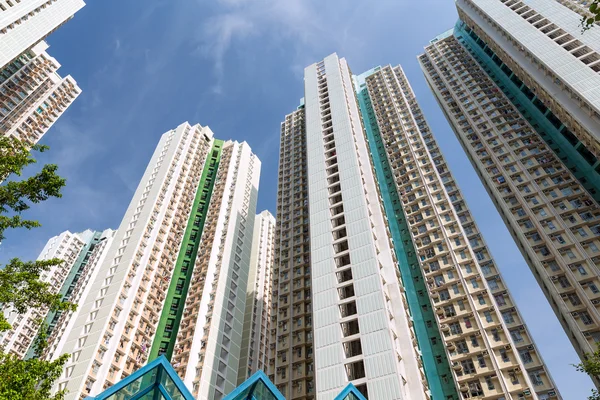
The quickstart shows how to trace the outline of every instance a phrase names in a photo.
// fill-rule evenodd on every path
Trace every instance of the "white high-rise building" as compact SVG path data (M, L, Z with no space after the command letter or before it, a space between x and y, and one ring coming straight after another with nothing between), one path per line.
M37 259L39 262L56 258L64 261L59 265L53 266L47 271L41 274L40 280L50 284L49 291L55 294L60 291L71 270L75 265L79 254L86 243L85 237L66 231L53 237L48 241ZM5 353L12 353L23 359L38 332L40 325L40 320L45 318L48 307L28 309L24 314L20 314L10 308L3 311L7 320L13 328L0 334L0 345Z
M24 52L4 67L0 73L0 135L15 137L30 146L38 142L54 123L66 110L79 95L81 91L76 82L70 75L63 79L57 72L61 65L45 51L48 47L47 42L41 41L32 48Z
M59 390L66 389L69 400L98 394L161 354L169 358L186 384L198 398L218 399L236 386L245 304L245 297L260 169L260 162L246 143L216 140L208 127L185 123L163 135L119 227L99 264L96 275L82 295L77 313L71 320L53 354L68 353L72 355L55 387Z
M74 304L79 304L87 295L91 287L91 283L95 280L98 273L99 267L102 263L113 240L115 231L110 229L101 232L97 232L97 239L93 249L87 250L90 252L89 256L81 258L82 268L77 279L72 282L71 286L68 290L68 301ZM63 312L58 316L54 318L52 329L48 339L48 345L44 355L46 358L53 359L63 354L63 347L67 337L65 333L71 330L76 320L79 313L79 306L76 310Z
M453 30L433 40L419 60L431 88L458 138L579 356L595 351L600 339L600 161L600 26L595 26L581 35L581 16L555 1L535 0L458 0L456 4L460 19Z
M0 0L0 67L3 67L45 38L51 33L74 16L85 4L83 0Z
M246 143L224 142L223 148L199 248L195 263L176 341L172 362L175 369L196 398L219 400L236 388L241 349L246 297L246 291L250 261L260 170L260 162Z
M395 256L393 252L364 133L349 68L345 60L334 54L305 69L305 103L302 118L296 123L282 124L282 136L290 135L290 146L297 131L297 145L306 140L306 171L302 167L302 157L287 167L288 148L282 148L282 173L290 172L291 178L280 179L280 206L292 212L282 212L278 261L278 287L273 289L277 304L275 382L288 398L304 398L333 399L350 382L372 399L427 399L428 392L410 324ZM315 361L309 363L310 370L297 370L295 365L296 353L289 348L305 335L297 336L296 327L311 320L314 333L309 350ZM303 245L292 237L304 233L300 219L306 204L310 229L310 268L306 277L313 282L309 285L297 280L295 266L303 263ZM307 389L295 383L296 373L304 381L304 373L314 373L316 385ZM308 185L308 201L302 205L302 194L296 189L292 198L289 189ZM310 297L312 287L312 306L305 307L306 296ZM288 228L293 219L296 227L293 231ZM286 321L291 314L292 324ZM297 299L303 302L296 307Z
M271 312L271 298L272 274L274 259L275 231L275 219L269 211L265 210L256 215L255 219L250 267L246 296L246 307L241 347L242 346L238 377L238 384L240 384L258 370L267 371L271 355L270 346Z

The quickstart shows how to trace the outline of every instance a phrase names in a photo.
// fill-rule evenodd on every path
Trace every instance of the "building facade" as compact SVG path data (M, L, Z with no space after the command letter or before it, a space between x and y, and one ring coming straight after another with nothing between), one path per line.
M72 355L56 385L57 390L67 389L67 399L77 399L100 393L161 354L171 357L174 367L197 398L220 399L221 394L236 387L248 270L260 167L260 162L245 143L215 140L210 128L184 123L162 136L121 223L98 266L96 274L81 297L77 313L70 322L53 354L68 353Z
M74 14L85 5L84 0L0 0L0 66L4 67L25 52L33 47L55 30L74 16Z
M241 356L239 364L238 385L244 382L257 371L268 371L269 361L271 357L270 350L271 306L270 301L271 297L272 274L274 262L275 228L275 219L269 211L265 210L255 217L250 267L248 274L248 282L246 292L246 302L241 347Z
M68 278L63 285L61 292L66 300L74 304L79 304L86 296L91 288L91 284L96 278L99 268L103 261L112 242L115 232L114 230L108 229L101 232L97 231L93 232L87 231L90 238L79 254L77 262L77 268L72 268ZM76 310L72 310L60 312L50 312L46 317L46 322L48 325L48 346L44 351L43 357L47 359L53 359L64 354L63 347L67 338L66 333L71 330L77 318L79 311L79 306ZM31 348L28 352L27 357L39 356Z
M447 164L431 132L401 67L384 66L357 77L356 84L371 152L390 226L414 326L426 373L434 398L457 398L457 392L463 398L519 398L535 393L534 397L544 399L560 397L508 290ZM446 384L450 380L455 381L455 389Z
M268 370L270 379L290 399L315 399L313 347L311 273L310 250L310 226L309 222L306 151L305 116L303 105L300 108L285 117L281 125L280 146L274 263L272 277L271 314L272 312L269 347L271 357Z
M305 99L303 105L282 123L278 204L276 258L273 311L274 315L275 351L273 377L278 388L288 399L307 398L332 399L350 382L371 399L424 399L429 397L426 381L420 363L397 267L363 129L350 71L345 60L334 54L305 69Z
M64 261L59 265L53 266L47 271L43 272L40 276L40 280L50 284L49 291L54 294L61 293L66 283L72 279L72 273L80 268L81 264L79 255L92 239L93 234L90 230L77 235L67 231L49 239L36 261L42 261L57 259ZM5 309L4 314L8 322L12 325L12 329L4 332L0 336L0 343L4 352L14 354L21 358L25 357L28 350L32 345L40 327L40 322L45 319L48 312L47 306L37 309L29 309L23 314L18 314L15 310Z
M600 31L596 26L581 36L574 24L580 17L557 2L483 1L458 0L457 5L461 19L453 31L433 40L419 60L429 84L458 138L579 355L595 350L600 337L600 297L598 268L600 264L600 219L598 171L598 116L595 111L600 103L592 97L598 87L597 63L588 59L594 56L597 42L589 43Z
M534 129L564 163L584 187L596 200L600 200L600 106L595 94L600 88L600 45L600 26L593 26L585 35L581 35L580 16L557 2L535 1L527 2L509 0L496 2L484 1L458 1L457 5L463 28L470 30L471 34L462 36L470 38L471 45L475 45L476 38L487 47L481 53L493 79Z
M1 69L0 74L0 135L15 137L30 146L38 142L54 123L66 110L81 92L74 79L70 76L63 78L56 72L60 67L59 63L46 52L48 45L42 41L30 49L24 52Z

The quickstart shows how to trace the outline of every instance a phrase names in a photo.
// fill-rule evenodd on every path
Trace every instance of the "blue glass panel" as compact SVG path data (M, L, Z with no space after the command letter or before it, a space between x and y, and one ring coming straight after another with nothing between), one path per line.
M133 398L133 397L146 389L150 386L154 386L156 384L158 368L155 368L151 370L140 376L110 396L105 399L108 400L129 400Z

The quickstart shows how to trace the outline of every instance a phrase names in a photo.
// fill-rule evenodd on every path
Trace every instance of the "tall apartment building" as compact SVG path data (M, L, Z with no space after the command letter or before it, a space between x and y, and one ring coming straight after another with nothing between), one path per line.
M350 381L363 393L374 399L427 399L429 395L408 313L395 257L390 239L353 88L351 73L345 60L334 54L305 69L305 103L299 109L287 116L281 127L281 143L277 221L276 264L274 272L273 303L275 348L272 373L277 388L289 399L333 399Z
M559 397L554 384L491 255L431 132L401 66L376 68L356 78L356 87L374 167L376 171L411 314L427 378L434 398L457 398L457 392L464 398L520 398L530 395L542 399ZM455 388L447 384L454 380Z
M107 228L106 230L86 233L91 234L91 238L86 244L81 251L76 262L78 268L72 268L68 278L63 285L61 292L66 300L74 304L80 304L81 300L85 297L91 288L91 283L95 280L99 270L99 267L102 263L112 242L115 231ZM40 356L50 360L64 354L63 347L67 336L64 334L71 329L77 318L80 309L79 306L76 310L72 310L60 312L49 312L46 318L46 322L48 325L48 347L44 350L44 354L38 355L34 353L34 349L30 348L26 357Z
M271 321L269 348L271 357L268 370L270 380L290 399L315 399L313 347L310 244L310 229L308 209L305 115L303 105L287 116L281 125L275 245L275 258L272 276Z
M53 124L65 111L78 96L81 92L74 79L70 76L62 78L57 72L61 65L46 52L48 45L42 41L29 50L27 50L3 67L0 73L0 136L13 136L30 146L38 142Z
M581 35L580 16L557 2L538 0L527 2L508 0L504 1L458 1L457 6L463 27L472 30L477 38L488 47L482 56L490 75L524 117L596 200L600 201L600 105L595 93L600 89L600 45L600 26L596 26Z
M238 385L242 383L257 371L267 371L271 355L270 346L272 278L274 261L275 231L275 219L269 211L265 210L255 216L250 267L248 274L248 282L246 292L246 304L241 347L241 356L239 364Z
M75 13L85 5L84 0L0 0L0 67L4 67L29 49L33 47L55 30L73 17Z
M589 0L555 0L567 7L584 17L588 18L592 16L589 10L591 3Z
M44 247L37 260L42 261L56 258L64 261L59 265L54 266L40 275L40 280L50 284L49 290L53 293L63 293L63 289L73 280L75 272L83 265L79 256L83 249L87 247L92 239L93 234L90 230L77 234L66 231L58 235L50 238ZM41 320L45 319L48 312L47 306L37 309L29 309L23 314L19 314L14 310L8 308L3 311L13 329L0 333L0 344L4 352L14 354L23 359L33 343L39 329Z
M600 189L598 153L599 113L600 102L594 97L599 87L600 56L596 55L600 28L594 27L582 36L578 24L580 17L557 2L504 0L458 0L457 4L460 20L453 31L433 40L419 60L429 84L452 127L579 355L595 350L600 338L600 277L598 271L600 264Z
M241 338L245 308L245 298L260 168L260 162L245 143L216 140L208 127L183 123L179 127L163 134L120 225L100 262L97 274L80 300L77 314L61 339L60 352L73 354L55 388L68 390L67 399L77 399L97 394L130 374L159 354L165 354L197 398L218 399L236 386Z

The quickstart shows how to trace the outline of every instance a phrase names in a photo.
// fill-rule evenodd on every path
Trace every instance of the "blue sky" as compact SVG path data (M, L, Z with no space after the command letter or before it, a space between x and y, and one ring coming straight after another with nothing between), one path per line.
M230 0L210 1L192 0L93 0L69 22L49 38L50 52L62 65L60 73L72 75L83 89L82 95L42 140L52 148L39 158L40 163L56 163L67 182L63 198L46 202L34 208L27 216L39 220L44 226L32 231L11 231L0 247L0 263L12 257L35 258L49 237L66 230L117 228L161 134L185 121L210 126L218 138L246 140L261 159L263 167L259 195L259 211L266 208L275 213L279 123L285 115L295 109L303 93L302 71L304 67L334 52L347 59L354 73L360 73L376 65L402 64L435 135L463 191L477 221L565 400L585 398L592 386L591 381L571 367L578 359L518 250L471 167L430 92L420 71L416 58L431 38L452 27L457 17L452 0L313 1L309 0Z

